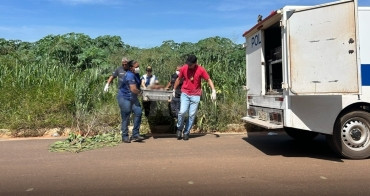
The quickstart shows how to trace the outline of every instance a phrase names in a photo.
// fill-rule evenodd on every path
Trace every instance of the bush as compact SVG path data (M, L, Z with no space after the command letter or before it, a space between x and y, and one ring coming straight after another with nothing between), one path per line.
M217 37L209 38L202 40L197 43L176 43L172 41L164 41L161 46L148 49L141 49L123 44L120 38L116 36L104 36L93 39L83 34L70 33L63 35L49 35L34 43L0 39L0 128L12 129L14 130L65 127L79 128L83 132L92 129L91 133L98 134L102 127L112 127L117 130L121 120L116 99L116 85L107 93L103 93L104 84L113 70L120 65L122 56L137 60L144 67L151 65L162 86L167 84L177 65L184 63L187 55L191 53L197 55L199 64L205 67L214 83L217 91L217 102L211 102L210 97L211 91L206 82L201 83L203 92L197 116L196 126L203 132L223 129L227 124L240 122L240 118L245 115L245 107L240 107L245 104L245 91L240 91L241 86L245 84L245 69L244 52L239 45L232 43L229 39ZM148 119L148 124L164 124L171 120L158 114L154 119ZM146 69L142 69L142 75Z

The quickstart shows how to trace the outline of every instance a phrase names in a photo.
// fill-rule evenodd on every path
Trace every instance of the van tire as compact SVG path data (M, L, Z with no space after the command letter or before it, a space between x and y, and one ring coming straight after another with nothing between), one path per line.
M359 110L361 111L353 111L345 114L336 120L333 131L333 135L327 135L327 140L330 147L336 152L340 155L345 158L354 159L364 159L370 157L370 112Z
M287 134L288 135L296 140L301 141L312 141L319 133L303 130L289 127L285 127L284 129Z

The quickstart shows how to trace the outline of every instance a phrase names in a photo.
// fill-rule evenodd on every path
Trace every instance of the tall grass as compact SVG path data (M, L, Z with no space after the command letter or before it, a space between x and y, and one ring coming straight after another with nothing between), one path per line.
M62 68L54 68L48 69L44 66L38 65L23 64L17 61L12 66L6 66L0 65L0 69L7 70L4 75L1 76L1 83L0 102L2 103L0 106L0 127L4 128L21 129L36 129L34 128L69 126L73 118L73 114L74 106L73 102L74 98L73 91L68 87L71 80L73 80L73 74ZM70 77L58 78L67 75Z
M217 89L217 101L213 103L210 99L211 90L206 82L202 83L203 94L199 107L196 127L201 131L222 130L227 124L240 122L240 117L244 116L245 108L241 107L245 101L245 93L241 87L245 83L244 52L236 45L226 39L217 37L203 40L196 44L188 43L177 44L172 41L164 42L162 46L149 49L140 49L121 44L118 38L105 37L93 40L83 35L68 34L60 36L48 36L36 43L27 45L26 49L16 45L4 47L4 41L0 39L0 128L10 128L15 130L63 127L76 127L83 131L91 128L92 124L97 129L101 127L111 127L116 130L120 123L120 116L116 98L117 86L113 84L108 93L103 93L104 84L113 70L120 66L122 56L126 56L132 59L138 60L141 65L141 75L145 73L145 68L149 65L153 67L154 74L159 78L161 84L166 85L169 81L170 75L174 73L176 66L184 63L187 55L191 53L197 55L199 64L206 68ZM113 41L114 45L108 45Z

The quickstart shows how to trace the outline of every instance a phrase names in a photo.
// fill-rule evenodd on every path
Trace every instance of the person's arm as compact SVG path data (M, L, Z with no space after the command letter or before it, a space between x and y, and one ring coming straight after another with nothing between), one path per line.
M106 84L104 88L104 92L108 92L109 86L111 82L112 84L113 79L117 77L118 77L119 73L119 69L117 68L108 79Z
M109 84L113 81L114 77L112 74L108 79L106 84L104 88L104 92L107 92L109 88Z
M108 79L107 82L107 84L109 84L113 81L114 77L112 74Z
M165 88L167 91L171 85L171 81L170 83L169 81Z
M136 84L131 84L129 85L130 87L130 91L135 94L140 94L141 91L138 89L137 90Z
M176 89L178 86L180 82L180 78L178 77L175 82L174 85L173 89Z
M211 98L214 102L216 99L216 92L213 82L210 78L206 70L204 68L204 71L202 73L202 77L205 79L212 90Z
M209 78L207 81L212 90L211 98L214 102L216 99L216 91L212 80Z
M141 87L142 89L146 89L145 83L145 79L143 76L141 79Z
M213 91L215 91L215 88L212 80L209 78L207 81L207 82L212 90Z
M172 77L175 75L171 75L170 78L169 82L168 83L165 88L167 90L169 90L173 82L174 84L174 80L175 81L177 77L176 78Z
M176 93L177 86L178 86L180 82L180 78L178 77L175 82L173 87L173 91L172 96L175 97Z

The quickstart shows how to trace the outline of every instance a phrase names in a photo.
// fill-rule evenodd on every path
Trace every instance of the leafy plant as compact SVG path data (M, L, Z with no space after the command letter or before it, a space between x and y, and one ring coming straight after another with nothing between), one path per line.
M54 152L70 152L77 153L81 152L109 146L115 146L121 143L121 136L120 134L115 132L110 132L112 133L105 133L92 136L83 136L79 134L74 133L70 133L68 138L66 140L62 141L58 141L54 143L49 147L49 151Z
M229 39L218 37L207 38L196 43L185 42L177 43L171 40L164 41L161 46L147 49L142 49L124 44L119 36L101 36L93 39L86 35L79 33L68 33L63 35L49 35L33 43L11 40L0 39L0 127L14 130L63 127L73 127L97 129L99 127L119 125L121 120L116 98L117 86L113 85L108 93L103 93L103 86L113 70L121 64L122 55L137 60L143 68L149 65L153 66L153 73L158 77L161 84L166 85L177 66L184 63L188 54L195 54L198 58L198 63L205 67L216 87L217 93L217 102L213 103L210 99L211 91L206 82L201 83L203 93L197 116L197 126L204 132L223 129L227 123L238 123L240 118L244 115L245 107L239 107L245 103L245 91L240 90L245 83L245 67L244 52L240 45L235 44ZM161 116L149 123L164 124L169 120ZM83 119L98 119L92 128L89 124L89 120ZM141 69L143 75L146 69Z

